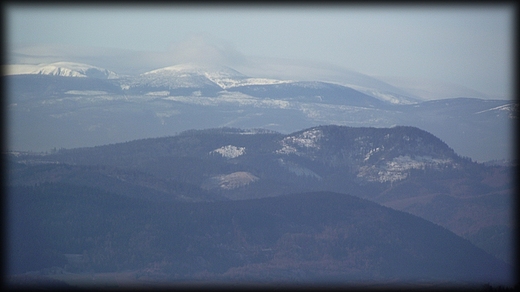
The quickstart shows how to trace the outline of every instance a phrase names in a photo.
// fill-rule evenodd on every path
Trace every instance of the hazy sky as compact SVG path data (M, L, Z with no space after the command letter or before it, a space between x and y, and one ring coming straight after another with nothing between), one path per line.
M462 6L405 6L356 6L350 5L328 6L157 6L47 6L8 6L6 10L8 53L49 54L49 50L62 46L81 54L94 53L80 48L100 48L142 51L150 58L172 54L177 56L171 60L188 60L192 58L223 58L228 61L250 57L268 57L326 62L372 76L395 76L433 79L452 82L495 96L512 96L514 5ZM130 65L134 60L126 60Z

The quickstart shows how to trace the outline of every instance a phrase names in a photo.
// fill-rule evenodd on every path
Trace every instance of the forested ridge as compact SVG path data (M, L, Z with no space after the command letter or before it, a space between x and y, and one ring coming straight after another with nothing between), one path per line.
M512 217L511 210L514 166L485 165L457 155L448 145L428 132L412 127L397 127L384 129L320 126L286 134L257 129L249 130L226 128L187 131L174 136L85 148L61 149L48 153L13 152L7 155L8 201L9 274L37 273L61 279L76 275L111 273L123 274L135 281L322 281L326 279L333 281L444 281L460 283L506 280L512 264Z

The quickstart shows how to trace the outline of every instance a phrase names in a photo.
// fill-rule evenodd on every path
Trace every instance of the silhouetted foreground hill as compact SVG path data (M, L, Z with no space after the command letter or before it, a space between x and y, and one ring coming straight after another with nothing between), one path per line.
M197 283L237 283L266 282L335 284L384 283L446 283L456 285L479 285L489 283L510 284L510 267L444 228L412 215L391 209L363 199L344 194L325 192L300 193L267 198L232 201L200 202L155 202L117 195L90 188L57 183L47 183L32 187L11 187L9 196L8 263L9 274L19 274L31 271L77 285L96 285L101 273L114 275L125 274L128 278L118 284ZM86 275L91 281L77 282L78 275Z

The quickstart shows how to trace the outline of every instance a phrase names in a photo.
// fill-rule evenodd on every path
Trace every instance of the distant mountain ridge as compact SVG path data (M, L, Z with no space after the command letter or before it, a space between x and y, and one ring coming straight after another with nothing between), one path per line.
M329 81L325 77L317 78L322 82L332 83L349 87L387 102L394 104L412 104L427 100L444 99L458 97L469 97L490 99L490 97L477 91L466 88L462 86L434 81L407 79L395 77L385 77L375 78L351 71L346 70L340 71L335 74L344 74L343 78L331 77ZM211 65L191 62L191 63L179 64L151 70L141 74L141 78L147 75L179 77L179 75L203 75L224 89L249 84L272 84L299 81L308 81L308 78L288 78L296 80L290 80L286 78L260 77L249 77L225 65ZM74 77L83 77L117 79L123 77L110 70L91 65L74 62L61 62L34 65L28 64L13 64L5 65L5 75L39 74ZM284 66L291 67L290 63ZM279 67L273 70L281 70ZM334 70L327 74L333 74Z
M198 64L181 64L152 70L136 76L121 76L114 78L104 69L84 64L68 63L54 63L52 70L32 71L27 74L7 76L8 94L11 98L8 105L13 133L9 141L11 149L41 151L56 147L61 148L101 145L144 138L171 135L185 130L223 127L264 128L284 133L288 133L313 126L327 124L354 126L388 127L396 125L415 126L433 133L448 143L462 155L481 161L504 159L511 159L512 147L511 131L518 107L515 102L504 100L484 100L473 98L455 98L422 102L407 97L398 90L392 93L392 87L376 82L365 83L361 80L346 80L347 86L334 82L291 79L273 79L255 76L251 77L225 66ZM36 141L33 137L42 132L48 133ZM87 71L97 73L85 78L67 76L88 76ZM379 87L370 89L367 84ZM95 74L100 74L100 78L93 78Z
M154 87L173 89L178 88L197 88L216 85L221 89L226 89L241 86L291 83L296 81L290 80L282 80L267 78L249 77L233 69L226 66L206 65L194 63L180 64L161 68L146 72L139 75L120 78L117 74L109 70L85 64L66 62L56 62L56 63L36 65L7 65L7 75L38 74L74 77L87 77L96 78L119 79L123 80L120 85L122 89L129 89L146 85ZM382 94L377 93L372 89L375 94L374 97L393 103L410 103L410 99L405 97L401 94L389 98L389 92ZM401 101L398 96L403 96Z
M54 62L56 63L33 65L7 65L7 75L18 75L27 74L46 75L70 77L92 78L109 79L116 79L120 77L115 72L102 68L86 64L71 62Z
M165 279L209 281L308 279L359 279L480 282L485 279L505 281L514 261L512 206L516 189L513 176L518 164L479 163L488 160L514 161L513 125L518 119L518 103L510 100L488 100L467 96L425 101L383 81L350 72L344 80L310 80L282 74L277 78L242 73L228 66L188 63L160 68L126 77L103 68L80 63L60 62L51 64L8 66L7 77L8 152L7 156L9 203L14 208L13 249L17 272L37 271L63 280L75 273L127 271L133 280Z

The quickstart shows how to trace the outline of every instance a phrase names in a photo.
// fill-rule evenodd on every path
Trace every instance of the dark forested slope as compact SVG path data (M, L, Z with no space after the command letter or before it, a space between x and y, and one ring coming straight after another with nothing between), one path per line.
M384 282L391 281L395 283L429 281L465 285L484 283L509 283L510 267L444 228L412 215L390 209L369 201L348 195L328 192L301 193L262 199L190 203L186 202L152 202L112 194L89 188L56 183L30 187L11 188L8 237L9 273L14 274L37 270L46 275L69 273L92 273L133 271L136 281L154 279L158 281L268 281L332 283Z

